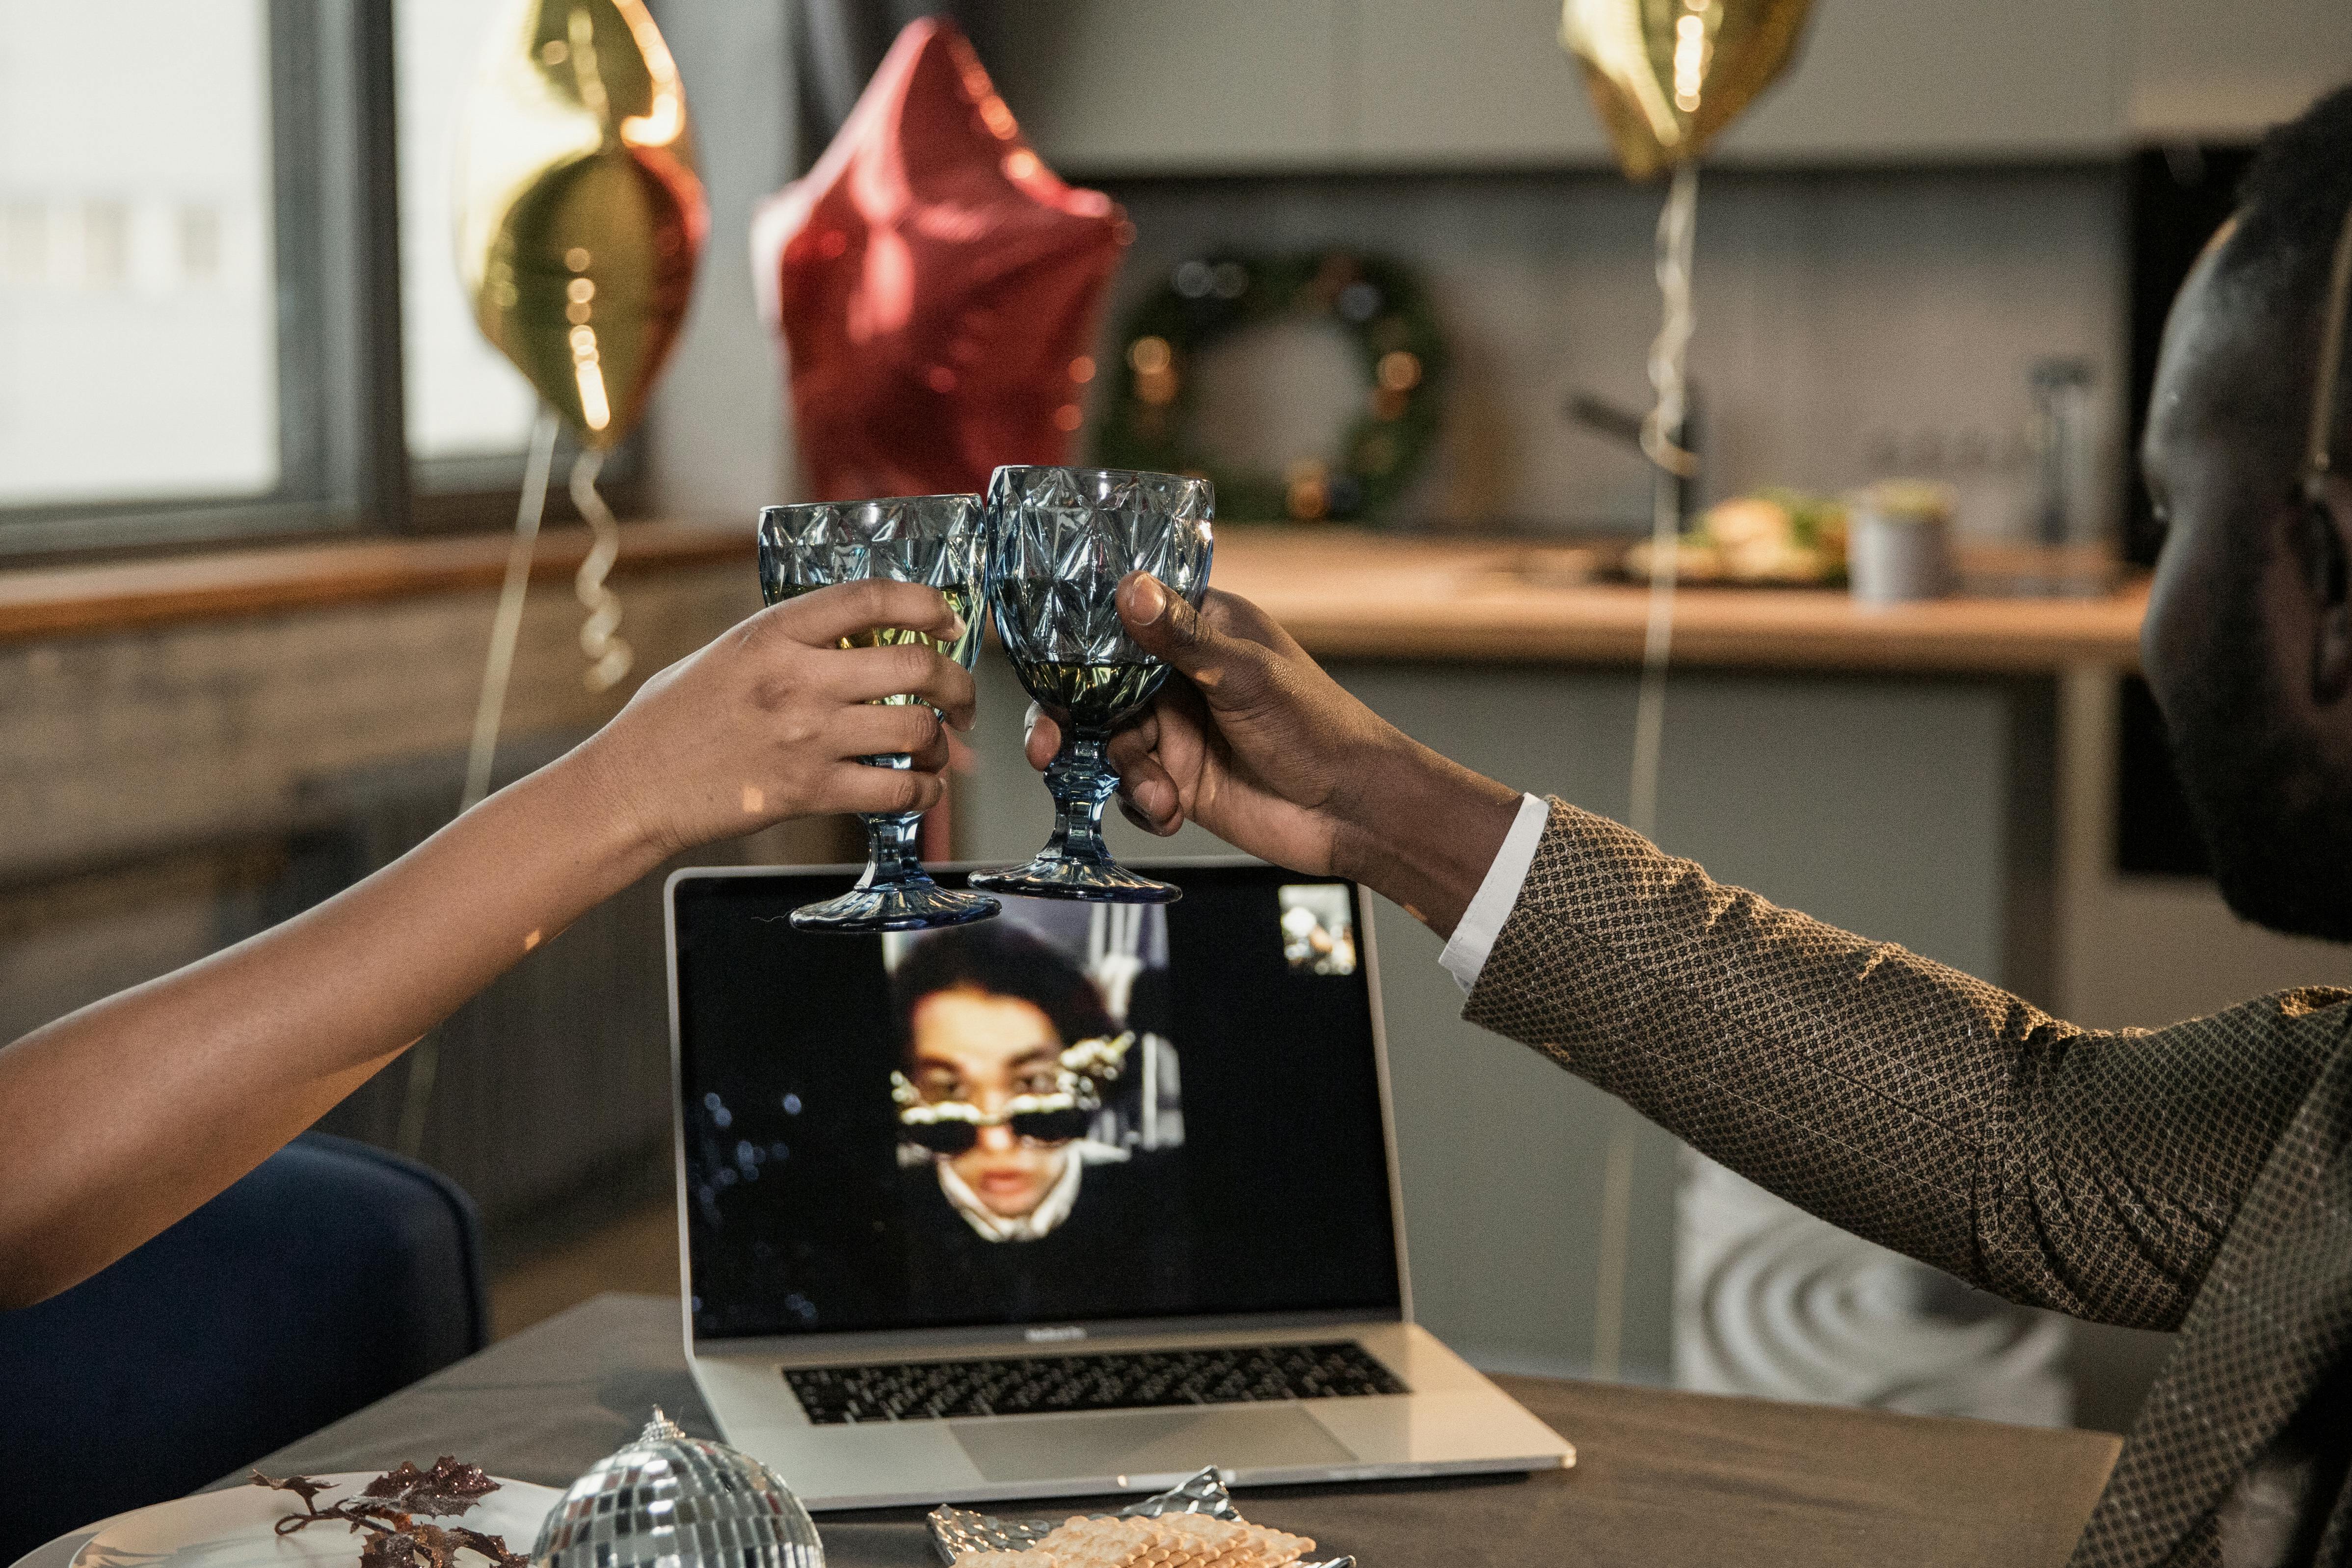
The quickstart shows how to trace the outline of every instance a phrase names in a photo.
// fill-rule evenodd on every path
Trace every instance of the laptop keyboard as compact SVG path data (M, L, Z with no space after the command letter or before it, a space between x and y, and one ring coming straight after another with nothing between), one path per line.
M1404 1385L1355 1343L1323 1343L784 1369L783 1375L813 1423L818 1425L1160 1407L1408 1393Z

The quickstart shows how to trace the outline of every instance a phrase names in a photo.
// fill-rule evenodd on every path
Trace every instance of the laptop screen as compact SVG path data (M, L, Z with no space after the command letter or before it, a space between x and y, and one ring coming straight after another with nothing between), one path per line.
M790 910L847 888L847 873L682 874L672 887L688 1237L696 1334L703 1338L1337 1310L1391 1316L1401 1304L1360 894L1352 885L1253 865L1161 869L1185 894L1171 906L1104 905L1008 898L999 919L937 932L864 937L793 932Z

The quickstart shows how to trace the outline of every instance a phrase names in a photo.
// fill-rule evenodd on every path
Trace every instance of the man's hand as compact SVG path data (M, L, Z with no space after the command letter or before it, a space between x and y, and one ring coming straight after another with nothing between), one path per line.
M1244 599L1212 590L1198 612L1155 580L1137 573L1121 585L1118 609L1133 641L1179 672L1139 721L1112 737L1108 752L1121 774L1120 808L1136 825L1165 837L1191 820L1251 854L1304 873L1357 877L1388 894L1441 933L1450 933L1511 825L1519 796L1415 744L1355 698L1321 669L1276 622ZM1025 747L1030 762L1043 769L1062 740L1055 722L1033 709Z
M1191 820L1255 855L1306 872L1332 872L1342 784L1355 761L1402 738L1328 677L1276 623L1246 601L1212 591L1199 613L1153 579L1138 573L1121 585L1119 609L1138 643L1189 678L1169 683L1150 711L1111 738L1108 752L1121 774L1120 809L1136 825L1165 837ZM1043 768L1061 743L1055 722L1039 713L1027 732L1032 764Z

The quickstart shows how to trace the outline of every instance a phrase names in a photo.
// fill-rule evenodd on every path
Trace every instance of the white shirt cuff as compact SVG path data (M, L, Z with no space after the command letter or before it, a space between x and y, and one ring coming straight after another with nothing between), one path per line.
M1472 990L1487 960L1495 942L1516 904L1550 817L1546 801L1531 794L1523 796L1520 810L1469 905L1459 921L1439 960L1466 994Z

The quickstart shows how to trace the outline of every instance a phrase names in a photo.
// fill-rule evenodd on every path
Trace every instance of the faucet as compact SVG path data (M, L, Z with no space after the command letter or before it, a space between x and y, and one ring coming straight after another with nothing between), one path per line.
M1621 441L1640 453L1644 415L1595 394L1580 391L1570 397L1563 410L1566 416L1580 425ZM1685 477L1660 471L1643 454L1644 465L1650 467L1657 483L1673 486L1676 516L1685 530L1703 505L1702 483L1703 468ZM1699 389L1694 381L1685 384L1685 416L1679 427L1668 433L1669 438L1697 459L1702 456L1703 426Z

